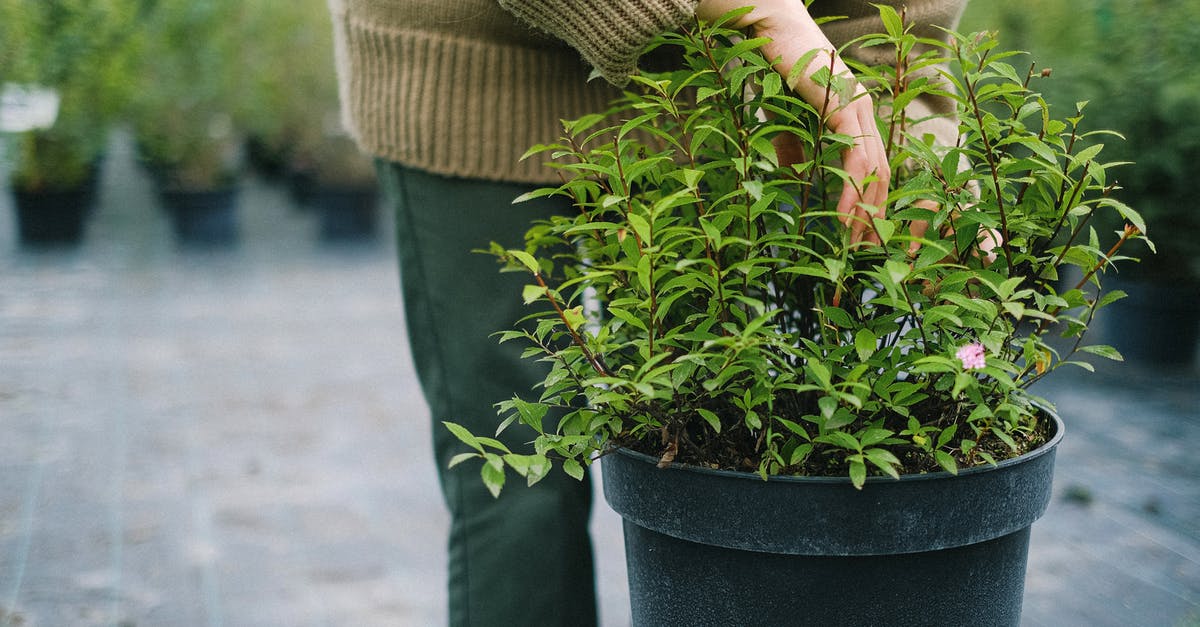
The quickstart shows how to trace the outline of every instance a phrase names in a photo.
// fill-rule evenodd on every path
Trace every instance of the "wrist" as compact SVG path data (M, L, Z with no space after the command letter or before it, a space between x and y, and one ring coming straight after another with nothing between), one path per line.
M729 26L740 29L751 28L760 36L769 36L768 31L777 31L783 29L783 24L799 15L807 16L807 8L802 0L701 0L696 9L696 16L703 21L711 23L731 11L749 6L751 10L741 16Z

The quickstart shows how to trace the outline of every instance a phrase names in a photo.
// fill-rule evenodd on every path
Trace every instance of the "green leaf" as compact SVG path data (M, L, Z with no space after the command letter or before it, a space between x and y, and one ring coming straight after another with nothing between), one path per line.
M801 463L811 452L814 446L810 443L805 443L795 448L792 452L788 461L788 465L795 465Z
M584 477L585 471L582 465L577 461L573 459L564 459L562 466L564 472L576 480L582 480Z
M782 77L777 73L769 73L762 78L762 93L764 97L769 98L778 94L782 88Z
M862 447L858 440L850 434L843 431L832 431L816 438L816 441L828 444L853 451L861 451Z
M525 285L523 289L523 302L527 305L537 300L545 295L545 289L538 285L534 285Z
M753 180L742 181L742 186L751 197L755 200L761 200L763 192L763 181Z
M1097 355L1115 361L1124 361L1123 357L1120 352L1111 346L1103 345L1091 345L1078 348L1082 352Z
M1127 293L1121 290L1112 290L1105 293L1100 299L1096 306L1097 309L1102 308L1116 301L1127 297Z
M862 328L855 335L855 348L861 361L866 361L873 355L876 350L878 343L878 339L870 329Z
M696 97L697 104L715 95L722 93L721 90L705 86L697 88Z
M895 233L896 227L895 222L880 218L873 218L873 226L881 241L882 245L886 245Z
M552 467L550 462L544 455L530 455L508 454L503 457L504 462L520 475L527 478L528 485L533 485L546 476Z
M566 322L572 330L578 329L586 323L586 319L584 315L582 306L579 306L563 310L563 315L566 320Z
M513 200L511 204L516 204L539 198L556 194L559 190L556 188L539 188L526 193L522 194ZM548 148L544 146L535 146L525 153L521 158L523 160Z
M867 449L864 453L867 459L878 468L893 478L899 478L899 473L897 469L901 464L899 459L892 453L884 449L874 448L876 449Z
M845 267L845 262L841 260L832 258L825 258L823 261L829 272L829 280L834 283L838 282Z
M508 250L507 253L515 258L531 272L535 274L535 275L540 273L540 268L538 263L534 257L524 251L512 249L514 250Z
M461 441L483 454L484 448L480 443L478 438L470 433L467 429L455 423L442 421L446 428Z
M807 440L811 439L811 438L805 429L798 423L782 418L776 418L776 421L783 425L786 428L793 433L798 435Z
M953 457L944 451L938 450L933 453L937 462L943 469L952 474L957 475L958 473L957 463Z
M866 476L866 467L860 455L858 459L850 462L849 473L850 478L855 488L861 490L865 484Z
M630 224L645 247L651 245L651 232L650 225L644 217L636 214L630 213L627 217Z
M506 479L504 470L502 464L498 469L493 463L486 463L482 466L481 473L481 477L485 485L494 498L498 497L502 489Z
M994 435L1008 446L1010 450L1016 452L1018 448L1017 444L1009 434L1000 428L996 428L991 430Z
M716 414L709 410L701 408L697 408L697 412L713 429L717 433L721 433L721 423L719 418Z
M542 433L542 421L549 408L545 403L531 403L518 398L513 398L513 405L518 411L522 423L531 427L538 432Z
M912 269L906 264L896 260L890 259L885 262L884 266L887 273L892 282L898 285L903 284Z
M893 435L892 431L886 429L874 428L869 428L861 435L860 439L862 447L871 446L882 441Z
M903 33L903 26L902 21L897 11L892 6L881 4L877 4L874 6L878 9L887 33L893 38L899 38Z
M533 456L516 454L508 454L503 456L503 460L521 476L527 476L530 468L534 462Z
M471 459L477 458L480 456L476 453L462 453L452 457L447 466L447 468L452 468L465 461Z
M821 388L829 391L832 387L830 370L823 363L811 360L806 364L806 368L811 374Z
M652 273L653 269L651 265L651 255L644 255L638 260L637 269L637 275L640 286L645 294L650 294L653 288L652 281Z
M826 306L822 311L835 326L848 329L855 326L853 319L845 310L838 307L830 306Z
M833 397L824 397L817 401L824 414L827 406L831 406L830 415L824 422L822 426L824 430L829 431L839 429L853 423L856 419L856 416L848 410L844 409L838 410L836 399ZM823 403L827 398L829 403Z
M646 322L634 314L624 309L610 306L608 310L611 315L616 318L643 331L648 329Z
M950 426L940 432L937 441L937 447L940 448L948 444L955 434L957 430L957 424L951 424Z

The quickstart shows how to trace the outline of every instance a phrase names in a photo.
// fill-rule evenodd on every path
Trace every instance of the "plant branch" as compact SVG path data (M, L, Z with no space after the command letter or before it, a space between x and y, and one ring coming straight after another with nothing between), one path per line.
M578 332L571 324L566 314L539 272L532 272L535 279L544 292L560 319L568 330L574 342L578 346L589 363L597 373L603 376L612 376L603 365L600 359L592 353Z

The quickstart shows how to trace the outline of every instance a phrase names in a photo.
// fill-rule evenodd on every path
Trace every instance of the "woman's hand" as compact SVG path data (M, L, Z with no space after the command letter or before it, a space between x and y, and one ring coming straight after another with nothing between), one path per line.
M730 26L750 29L757 36L771 39L762 51L767 58L776 60L774 69L781 74L794 92L818 111L830 131L852 137L855 143L842 151L842 166L848 176L837 206L841 221L850 229L852 243L879 241L870 218L884 213L890 179L890 170L884 145L875 120L875 104L862 86L858 83L833 46L809 14L803 0L702 0L697 8L697 17L710 22L751 1L755 2L753 9ZM811 77L821 67L831 68L833 75L848 81L850 88L836 91L816 83ZM804 68L791 72L796 63L813 49L819 51ZM846 103L840 100L839 93L853 94ZM780 156L787 164L788 154L796 151L785 151Z

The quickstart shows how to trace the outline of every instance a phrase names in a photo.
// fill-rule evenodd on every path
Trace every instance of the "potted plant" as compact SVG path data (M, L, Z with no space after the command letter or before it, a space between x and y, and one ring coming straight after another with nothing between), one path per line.
M242 134L235 123L243 75L237 60L242 40L239 28L242 3L224 0L197 3L184 0L154 0L145 8L144 31L147 41L139 70L142 83L133 112L133 129L141 157L154 176L177 238L185 244L229 245L238 239L237 207L238 181L242 167Z
M247 56L258 64L253 70L258 88L249 96L245 110L246 127L253 130L252 153L260 164L270 163L287 175L291 193L301 208L313 208L318 215L319 237L327 242L370 238L376 233L378 188L373 161L361 151L343 129L339 115L338 87L333 62L333 29L325 1L308 0L283 7L264 2L254 7L248 42L254 52Z
M98 173L112 123L123 109L131 87L130 68L137 44L135 3L129 0L71 1L44 3L4 3L1 19L12 32L3 56L8 72L4 80L53 91L60 105L52 125L19 133L13 140L15 163L12 178L20 240L27 244L54 243L69 244L81 241L86 220L95 199Z
M324 118L329 110L337 110L338 98L333 66L332 27L324 0L305 0L301 2L256 2L247 6L244 22L243 61L247 73L252 76L255 88L244 93L238 115L239 125L247 129L247 158L260 173L272 178L294 174L297 147L307 137L323 135Z
M374 162L360 150L354 140L342 130L336 111L331 111L322 127L326 131L319 136L298 142L293 151L292 163L295 170L306 172L309 182L306 202L318 212L320 239L327 242L348 241L368 239L376 235L378 206L378 187Z
M835 208L843 177L836 158L851 138L828 134L811 106L791 95L757 49L763 44L716 24L660 38L684 50L682 69L640 75L614 111L568 123L561 143L531 149L530 154L549 154L565 182L526 196L566 195L579 211L532 225L522 249L492 248L509 269L531 275L523 299L538 310L499 340L528 342L528 355L549 363L538 396L502 401L500 431L519 424L531 430L532 451L511 451L495 439L446 424L469 448L450 463L482 459L481 480L498 494L511 470L533 485L556 467L576 478L601 456L606 499L624 519L634 624L1017 624L1019 617L1030 526L1048 504L1055 448L1065 430L1051 406L1030 387L1066 364L1091 368L1080 356L1121 357L1109 347L1082 343L1093 314L1122 295L1089 296L1126 242L1142 238L1139 214L1108 195L1111 182L1098 147L1079 151L1079 113L1060 119L1030 86L1042 73L1017 69L991 36L954 34L917 60L856 70L880 102L903 103L925 92L943 93L957 103L962 137L957 147L935 148L895 106L880 119L893 167L887 211L866 225L879 243L853 243ZM887 31L856 43L908 51L918 43L893 9L882 6ZM1109 241L1087 226L1093 215L1119 213L1131 226ZM805 158L789 165L773 143L784 135L801 144ZM1072 266L1084 279L1059 290L1058 273ZM818 72L814 79L837 91L843 84Z

